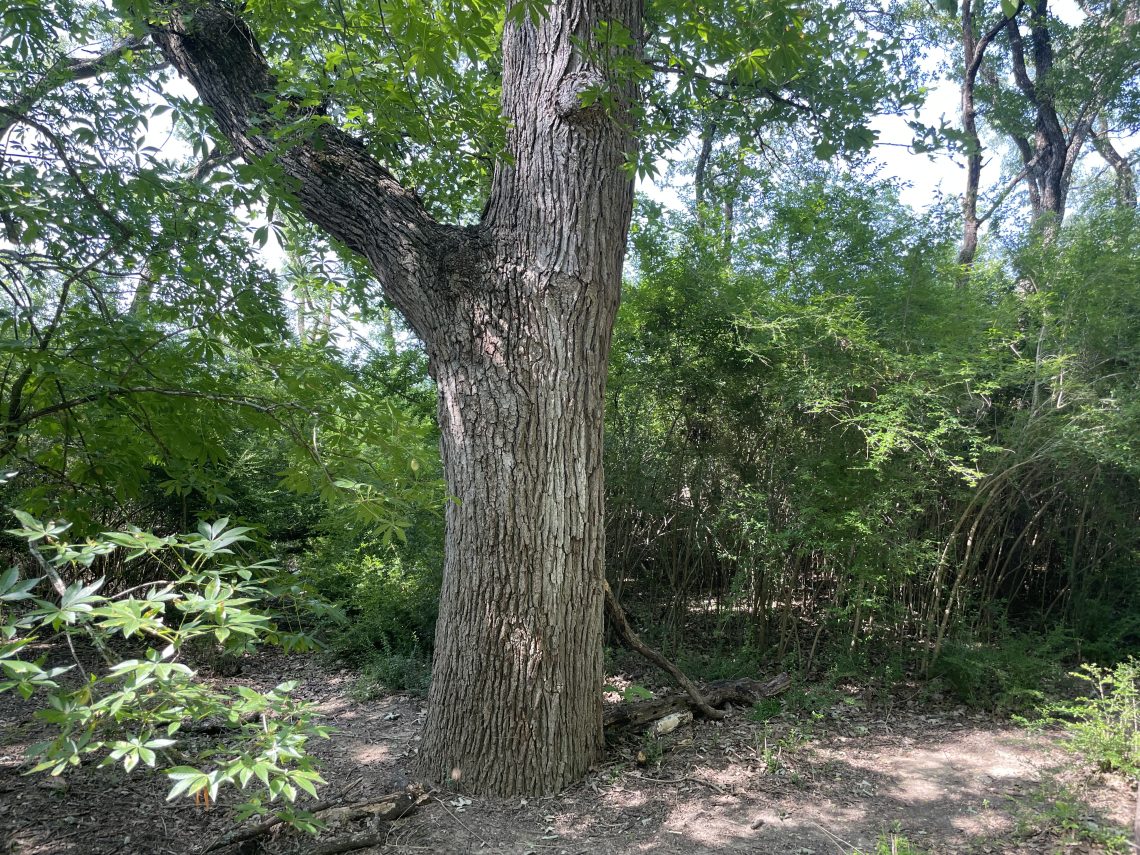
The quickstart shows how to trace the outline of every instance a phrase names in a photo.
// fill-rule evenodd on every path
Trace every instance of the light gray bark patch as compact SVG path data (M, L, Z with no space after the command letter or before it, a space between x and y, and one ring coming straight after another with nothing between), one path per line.
M568 74L563 77L555 93L555 114L564 121L579 123L601 118L604 114L600 96L606 82L602 75L591 69L582 69ZM595 99L587 106L583 104L583 99L590 92Z

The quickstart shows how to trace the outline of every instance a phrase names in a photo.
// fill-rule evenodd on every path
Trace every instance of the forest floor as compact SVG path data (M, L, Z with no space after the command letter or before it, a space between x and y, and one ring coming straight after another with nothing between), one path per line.
M386 835L384 846L360 851L559 855L625 853L770 853L784 855L867 852L975 853L1048 853L1125 852L1134 796L1121 778L1094 773L1061 747L1059 734L1035 733L918 695L898 694L888 706L866 703L856 692L836 695L836 704L792 718L786 714L764 724L737 710L724 721L688 724L655 742L635 736L611 748L609 760L577 785L551 798L505 801L434 792L412 815L377 829L362 821L325 830L320 842L378 830ZM230 790L208 811L187 799L165 803L168 782L152 773L81 767L57 779L26 775L25 749L43 736L27 705L10 692L0 696L0 852L44 855L199 852L233 826L229 806L243 800ZM317 703L336 735L314 746L331 794L355 782L348 802L375 798L407 786L424 711L423 699L399 694L368 701L354 700L355 673L331 668L319 658L262 653L233 681L264 689L286 680L300 681L296 694ZM284 831L263 839L264 853L310 853L318 843L298 832ZM639 750L648 755L645 766L635 762Z

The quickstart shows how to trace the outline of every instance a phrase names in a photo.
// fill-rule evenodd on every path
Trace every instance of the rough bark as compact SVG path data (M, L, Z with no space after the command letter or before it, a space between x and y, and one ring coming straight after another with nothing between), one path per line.
M958 257L958 263L965 266L972 264L977 252L979 225L977 214L977 206L982 164L982 151L976 117L975 88L978 70L981 64L981 55L978 51L974 36L974 24L971 0L963 0L961 26L962 40L966 66L961 89L961 102L963 130L970 148L967 152L967 179L963 202L963 238Z
M581 109L577 94L595 82L599 71L583 66L570 40L588 38L599 19L618 20L637 32L637 2L592 3L570 0L539 23L509 24L504 35L503 109L513 128L508 139L512 162L497 169L484 223L493 261L482 288L459 295L449 333L429 344L433 371L439 385L443 459L449 487L458 500L448 507L446 559L431 690L419 765L431 777L456 779L465 788L508 795L554 791L575 780L601 758L602 598L604 555L602 448L604 384L632 199L632 185L621 169L631 142L619 123L596 107Z
M503 38L503 111L509 123L508 156L496 169L482 223L465 229L434 223L418 199L350 137L325 123L280 140L264 107L276 83L250 31L228 5L195 3L192 17L174 7L169 24L153 32L166 57L194 85L232 146L248 159L270 158L280 167L303 214L366 258L389 296L427 346L430 370L438 384L443 468L453 502L448 505L445 566L428 714L419 755L420 771L433 780L453 780L466 790L504 795L551 793L580 777L602 755L602 570L604 563L602 440L604 382L632 202L632 184L622 166L632 145L621 107L633 94L616 85L617 115L581 105L579 94L603 81L603 70L586 65L572 40L589 40L600 20L616 21L639 33L639 0L563 0L551 4L541 22L507 23Z

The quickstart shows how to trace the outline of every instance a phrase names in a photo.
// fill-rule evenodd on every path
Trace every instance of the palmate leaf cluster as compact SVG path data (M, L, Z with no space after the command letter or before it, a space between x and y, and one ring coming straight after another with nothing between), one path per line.
M214 800L221 788L254 789L253 798L240 808L244 815L261 811L271 801L293 802L301 792L313 795L323 781L307 748L308 741L329 735L309 704L292 698L293 682L263 693L240 685L228 690L207 684L185 660L188 651L206 644L235 655L268 643L289 650L310 650L315 642L305 633L281 626L281 615L295 609L333 619L337 616L269 561L249 562L239 556L250 529L221 520L201 524L193 534L161 537L134 528L73 543L62 538L70 526L16 511L21 526L7 533L27 541L45 576L24 579L14 566L0 576L0 691L16 691L24 697L43 696L47 705L37 714L57 735L31 748L32 769L58 775L87 761L102 766L120 764L127 773L140 766L161 771L172 783L168 798L196 794ZM161 578L113 596L102 593L105 578L90 579L104 558L114 552L161 567ZM62 637L71 651L94 648L103 659L95 666L79 655L70 665L58 665ZM194 728L211 723L225 736L204 741Z

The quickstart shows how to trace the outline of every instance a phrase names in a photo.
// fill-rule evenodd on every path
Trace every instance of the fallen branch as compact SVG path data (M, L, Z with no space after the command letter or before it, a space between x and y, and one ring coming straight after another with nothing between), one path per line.
M314 848L304 851L301 855L338 855L342 853L349 852L371 847L381 847L387 843L388 835L384 834L371 834L335 841L325 844L321 844Z
M691 709L695 712L704 712L695 704L691 695L678 694L646 701L630 702L608 706L603 713L603 723L607 730L642 726L674 712ZM750 705L763 698L775 696L786 690L792 681L785 673L764 682L750 679L722 680L708 684L702 696L705 705L715 708L731 703L742 705ZM718 718L723 717L723 712L718 710Z
M648 646L633 632L624 612L613 593L607 581L603 580L607 613L622 640L632 649L668 673L674 680L689 696L693 708L707 718L715 720L723 719L725 713L709 703L692 682L681 670L658 651Z
M421 791L410 790L403 794L397 794L402 798L394 803L389 803L393 808L385 813L374 810L380 803L342 808L345 813L336 815L336 819L343 820L354 819L367 816L375 820L390 821L408 815L420 804L429 798L428 794ZM370 847L379 847L387 844L388 833L375 833L323 843L312 849L303 851L303 855L336 855Z
M385 822L393 821L409 814L428 797L421 791L413 789L400 793L389 795L380 800L335 808L331 808L322 814L321 819L326 822L345 822L363 818Z
M366 817L375 821L389 822L412 813L428 796L420 790L412 789L387 795L381 798L345 806L338 804L350 791L360 784L359 778L343 790L328 799L317 802L303 809L311 814L322 813L322 821L347 821ZM231 846L246 843L264 836L284 821L279 817L273 817L256 825L232 831L200 851L198 855L204 855Z

